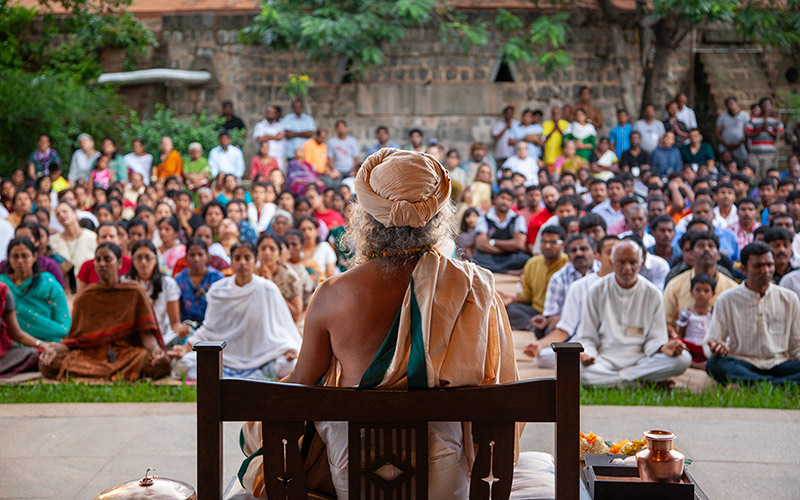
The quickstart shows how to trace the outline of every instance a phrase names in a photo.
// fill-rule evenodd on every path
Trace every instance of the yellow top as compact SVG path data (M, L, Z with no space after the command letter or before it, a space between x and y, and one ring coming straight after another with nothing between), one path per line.
M562 155L563 133L569 125L569 121L561 119L559 122L559 127L562 132L555 131L545 142L543 160L547 166L554 164L557 158ZM543 137L547 137L555 128L555 122L552 120L548 120L543 123Z
M319 143L312 137L305 142L302 147L305 153L305 161L313 165L316 172L321 175L326 174L327 170L328 154L326 143Z
M682 310L694 304L694 299L691 294L691 281L695 276L695 272L693 268L680 274L668 282L664 292L664 301L666 321L668 326L675 327L678 316ZM722 273L718 271L715 278L717 283L714 294L710 301L711 305L714 305L718 296L723 292L727 290L738 286L736 282Z
M526 262L521 279L522 291L521 295L522 299L537 311L541 312L544 307L547 287L552 276L568 262L567 254L561 253L558 259L549 268L546 263L543 255L537 255L532 257Z

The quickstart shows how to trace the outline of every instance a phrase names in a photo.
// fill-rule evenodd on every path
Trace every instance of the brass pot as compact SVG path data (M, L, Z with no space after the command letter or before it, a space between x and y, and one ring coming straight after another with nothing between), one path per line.
M673 449L673 442L676 437L673 432L658 430L652 430L643 433L647 443L647 448L637 453L636 457L640 478L645 482L667 482L676 483L680 482L684 468L684 455Z
M151 475L151 471L156 471L152 468L148 468L145 477L141 479L128 482L107 490L94 498L97 500L197 500L196 494L192 486L183 482Z

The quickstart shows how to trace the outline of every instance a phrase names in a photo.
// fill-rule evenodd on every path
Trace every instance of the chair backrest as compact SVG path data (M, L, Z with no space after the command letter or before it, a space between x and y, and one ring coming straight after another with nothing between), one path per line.
M363 464L359 467L349 467L349 499L381 498L380 492L398 491L396 498L427 499L428 422L471 422L473 437L478 450L471 474L470 500L489 498L490 484L493 500L508 500L512 488L515 422L555 422L555 497L559 500L577 500L579 496L579 354L583 349L579 343L552 344L556 354L556 377L491 386L401 391L318 387L222 378L222 352L225 342L200 342L194 346L198 359L197 441L198 445L198 500L219 500L223 488L222 447L222 422L227 421L261 421L266 491L269 499L307 499L307 491L303 463L297 444L307 421L348 421L349 464ZM384 480L376 471L388 463L403 472L392 480ZM395 498L391 493L382 498Z

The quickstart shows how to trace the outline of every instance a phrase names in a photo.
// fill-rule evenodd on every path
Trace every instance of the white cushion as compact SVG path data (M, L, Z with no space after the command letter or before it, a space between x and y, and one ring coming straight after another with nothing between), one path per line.
M554 500L555 486L555 467L552 455L540 452L522 452L514 472L510 500Z

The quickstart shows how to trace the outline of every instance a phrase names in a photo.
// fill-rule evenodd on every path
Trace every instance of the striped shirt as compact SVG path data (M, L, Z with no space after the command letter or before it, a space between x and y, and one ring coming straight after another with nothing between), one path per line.
M708 341L723 342L728 346L731 356L749 363L760 369L768 370L786 361L800 359L800 301L793 291L779 286L769 285L764 296L742 284L721 294L716 301L710 326L703 343L703 348L707 357L712 357Z
M778 134L782 134L784 130L783 124L779 119L777 115L771 115L766 118L767 122L767 127L751 139L750 153L775 153L775 143L776 137L773 137L768 131ZM745 127L745 132L750 134L763 127L765 119L763 116L755 117L751 116L750 120Z
M564 304L568 289L573 282L583 277L580 272L576 270L573 264L569 262L552 276L548 285L542 314L547 317L561 314ZM601 266L600 262L595 260L593 263L592 268L588 270L586 274L592 273L598 271Z

